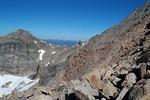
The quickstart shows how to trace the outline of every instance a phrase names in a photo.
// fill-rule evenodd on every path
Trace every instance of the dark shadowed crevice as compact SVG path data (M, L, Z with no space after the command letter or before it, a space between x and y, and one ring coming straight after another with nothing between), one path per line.
M150 29L150 21L146 26L147 29Z
M40 92L45 95L50 95L50 94L43 91Z
M75 93L70 93L72 94L67 95L69 94L65 94L65 100L80 100Z
M146 35L150 35L150 31L149 31L144 34Z
M121 85L124 80L125 80L126 74L121 74L117 76L117 77L121 79L118 83L117 81L117 87L120 89L122 89L122 86Z

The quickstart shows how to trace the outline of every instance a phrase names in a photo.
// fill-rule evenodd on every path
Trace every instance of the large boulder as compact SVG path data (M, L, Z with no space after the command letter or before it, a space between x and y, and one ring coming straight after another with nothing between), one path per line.
M111 98L109 97L113 97L114 98L118 93L117 89L109 80L105 80L105 85L104 83L102 91L105 96L109 99Z
M122 86L128 87L132 87L134 83L135 85L136 81L136 77L134 73L130 73L127 75L126 76L125 80L122 84Z
M100 90L100 91L103 95L109 99L111 98L109 97L115 97L118 93L117 89L111 81L113 81L115 84L119 79L120 81L120 79L114 76L114 78L111 74L115 72L111 69L110 69L106 72L105 73L103 77L101 77L100 78L100 74L97 74L97 71L93 71L96 73L91 73L85 76L88 81L92 87L96 88L96 89ZM100 79L102 78L102 80Z
M126 95L127 96L124 96L123 100L150 100L150 79L146 80L141 80L138 85L136 85L131 88Z

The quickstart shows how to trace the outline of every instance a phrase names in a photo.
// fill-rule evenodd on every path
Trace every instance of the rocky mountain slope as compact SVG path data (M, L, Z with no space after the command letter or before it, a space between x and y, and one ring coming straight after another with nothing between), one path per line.
M18 88L23 88L29 84L30 84L30 87L36 83L32 82L34 78L37 84L38 83L41 70L49 65L54 65L65 61L66 57L72 53L73 52L73 48L65 47L56 47L52 45L49 45L45 42L35 37L31 34L31 32L20 29L16 30L16 31L9 34L5 36L1 36L0 39L0 73L1 71L0 78L0 95L6 94L10 93ZM2 87L9 83L9 85L5 88ZM31 85L30 83L34 83L34 84ZM10 79L13 78L14 78L14 80ZM20 81L17 80L20 78ZM11 87L13 85L13 88ZM19 89L17 89L17 90L21 90ZM76 48L75 46L74 49ZM30 77L30 82L29 80ZM12 84L17 84L15 85Z
M123 61L127 64L132 65L135 60L133 60L137 58L134 52L137 50L145 47L144 43L143 43L147 37L148 36L144 34L150 31L146 27L147 24L148 26L149 22L149 17L150 13L149 8L150 10L149 4L148 4L144 6L142 6L139 8L132 14L124 20L117 25L107 30L101 34L96 36L92 38L91 39L88 44L74 54L69 57L68 62L69 64L64 66L66 66L66 75L65 75L67 80L77 78L83 75L87 72L96 67L100 67L101 68L111 66L113 67L115 64L119 65ZM146 44L147 48L149 46L148 43ZM121 68L124 66L120 66Z
M145 98L149 99L149 92L147 88L149 84L149 69L150 57L149 55L150 47L150 3L148 0L144 5L135 10L132 14L118 24L105 31L101 34L95 36L89 40L88 44L81 47L77 50L71 55L70 55L66 61L59 65L57 65L57 68L62 67L55 75L54 79L49 79L47 82L46 77L51 77L47 73L51 71L46 72L44 78L42 81L47 83L49 86L53 86L54 81L55 82L64 86L68 87L71 82L71 86L75 91L79 91L85 95L85 97L87 96L96 98L101 99L131 100L146 100ZM145 90L138 91L138 89L143 89Z
M97 35L90 39L88 43L84 45L79 46L75 49L71 49L72 53L68 54L69 56L64 60L54 64L50 64L46 67L42 67L38 74L40 79L39 84L33 87L28 90L21 92L14 92L13 94L5 96L1 99L8 100L21 100L19 99L28 100L150 100L150 93L149 89L150 83L150 26L150 1L147 1L146 3L137 9L130 15L117 25L116 25L105 31L101 34ZM62 56L62 55L55 57L58 58ZM48 58L47 57L42 58Z
M21 75L28 74L35 71L39 63L40 66L45 66L49 64L55 64L64 61L68 54L69 54L68 49L70 49L71 48L63 47L55 47L51 45L49 45L43 41L33 36L32 36L31 32L20 29L19 29L14 32L11 33L6 36L4 36L0 37L0 70L4 72L5 71L9 73ZM62 55L59 57L57 56Z

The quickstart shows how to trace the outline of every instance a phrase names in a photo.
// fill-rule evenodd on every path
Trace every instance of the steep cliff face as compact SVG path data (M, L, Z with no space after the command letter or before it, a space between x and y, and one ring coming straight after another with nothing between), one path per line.
M37 64L38 53L38 49L40 49L40 46L44 46L45 45L40 42L39 42L40 40L32 36L30 32L19 29L19 30L16 31L6 36L0 38L0 62L1 60L0 67L1 71L4 71L9 72L14 74L18 74L20 73L24 74L28 71L26 70L29 69L29 72L33 70ZM33 42L37 41L40 43L37 43L41 45L38 45Z
M18 75L23 75L32 74L37 72L37 68L40 67L39 70L40 70L43 68L48 66L49 65L53 65L64 61L68 55L72 52L71 48L65 47L55 47L51 45L49 45L43 41L35 37L31 34L31 32L20 29L16 30L16 31L9 34L5 36L0 37L0 71L3 73L8 73ZM59 57L60 56L62 57Z

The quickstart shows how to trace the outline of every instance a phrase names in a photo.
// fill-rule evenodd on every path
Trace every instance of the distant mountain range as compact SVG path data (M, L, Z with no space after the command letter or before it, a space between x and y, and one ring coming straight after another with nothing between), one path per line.
M57 46L64 46L71 47L78 44L80 42L76 40L66 40L52 39L45 39L47 40L43 40L45 41L49 44L51 44Z

